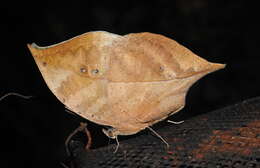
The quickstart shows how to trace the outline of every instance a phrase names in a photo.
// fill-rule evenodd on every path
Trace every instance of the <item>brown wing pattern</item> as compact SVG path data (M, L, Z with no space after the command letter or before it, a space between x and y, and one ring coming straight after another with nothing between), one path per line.
M164 119L184 107L186 94L191 85L200 78L209 73L224 67L224 64L219 64L211 63L199 57L186 48L175 41L160 35L149 33L138 33L121 36L106 32L98 31L83 34L67 41L47 47L39 47L35 45L28 45L44 79L50 89L61 102L71 110L88 119L99 124L108 125L115 128L116 134L123 135L133 134L155 123Z

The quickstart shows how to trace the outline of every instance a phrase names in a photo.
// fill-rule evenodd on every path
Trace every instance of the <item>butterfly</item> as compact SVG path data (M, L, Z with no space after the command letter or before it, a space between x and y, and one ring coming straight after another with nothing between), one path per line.
M191 85L207 74L225 67L225 64L212 63L198 56L180 44L173 40L162 35L144 32L145 33L132 33L123 36L103 31L93 31L75 37L66 41L53 45L45 47L40 47L35 44L28 44L29 49L43 77L49 88L53 93L67 108L81 116L95 123L112 127L113 128L103 131L107 136L114 138L120 135L132 135L158 122L163 120L182 109L185 104L185 97Z

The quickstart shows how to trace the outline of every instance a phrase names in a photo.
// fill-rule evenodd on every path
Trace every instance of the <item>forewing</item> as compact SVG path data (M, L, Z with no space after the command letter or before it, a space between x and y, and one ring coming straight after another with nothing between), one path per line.
M108 70L109 60L109 56L105 51L113 40L120 36L104 32L93 32L91 33L87 33L69 40L56 45L54 45L47 47L39 47L35 45L28 45L29 48L34 58L45 81L50 89L61 102L70 109L88 119L101 124L104 124L108 122L99 119L101 114L106 110L107 102L107 81L106 74Z

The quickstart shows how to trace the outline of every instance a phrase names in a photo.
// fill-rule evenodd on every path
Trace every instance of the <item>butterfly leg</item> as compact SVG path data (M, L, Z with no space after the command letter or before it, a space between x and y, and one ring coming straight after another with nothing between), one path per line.
M149 126L147 128L152 132L165 143L167 148L169 148L169 145L167 141L160 135L154 130Z
M112 139L115 139L117 144L115 151L112 153L116 153L119 147L118 135L118 131L114 128L111 128L107 129L102 129L103 133L107 136Z
M0 96L0 101L1 101L7 97L12 95L20 97L25 99L29 99L33 96L25 96L21 94L13 92L9 92L11 93L8 93L4 95L1 97Z

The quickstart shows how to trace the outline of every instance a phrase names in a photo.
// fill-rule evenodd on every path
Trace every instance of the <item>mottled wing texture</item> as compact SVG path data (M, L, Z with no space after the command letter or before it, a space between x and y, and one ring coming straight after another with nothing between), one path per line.
M84 117L97 123L110 125L109 119L102 120L103 113L109 111L107 100L107 85L108 81L106 75L109 68L109 62L110 56L106 54L106 50L113 40L121 36L101 31L99 32L90 32L53 46L45 47L39 47L33 44L28 46L40 70L45 81L50 89L55 95L66 107Z
M149 33L137 33L133 34L126 35L121 38L114 41L113 46L114 46L111 50L110 68L108 76L109 80L115 82L144 82L159 81L170 80L180 78L184 78L200 73L213 70L215 65L216 70L223 65L219 64L212 64L205 60L199 57L183 46L179 44L175 41L161 35Z
M110 63L108 75L109 82L108 91L108 99L110 106L110 112L114 117L110 120L115 120L114 125L121 133L126 135L135 133L177 112L183 108L185 104L185 97L187 92L191 85L206 74L224 67L222 64L217 64L211 63L199 57L186 48L179 44L175 41L160 35L149 33L137 33L126 35L113 41L113 47L110 51Z
M108 125L113 127L118 131L120 135L128 135L136 133L150 125L162 120L171 115L177 112L184 107L186 94L191 85L206 74L225 67L221 64L211 63L199 57L175 41L160 35L149 33L138 33L121 36L106 32L99 31L87 33L56 45L45 47L39 47L35 45L28 45L29 48L47 84L51 90L57 97L61 101L71 110L88 119L99 124Z

